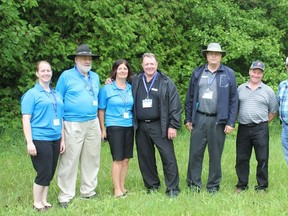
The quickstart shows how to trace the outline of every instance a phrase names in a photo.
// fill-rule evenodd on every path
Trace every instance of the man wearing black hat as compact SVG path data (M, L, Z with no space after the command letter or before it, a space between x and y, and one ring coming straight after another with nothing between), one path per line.
M95 189L97 185L97 180L100 163L101 133L97 115L98 105L98 94L100 86L99 78L97 73L91 71L93 60L100 56L93 54L87 45L83 44L78 47L75 54L67 56L67 58L74 61L76 65L72 68L63 72L59 78L56 88L62 96L64 101L64 134L66 146L65 154L61 154L58 171L58 185L61 191L58 197L61 207L67 208L70 201L75 195L78 165L80 161L81 177L81 183L80 190L81 198L86 199L95 198L96 194Z
M250 80L238 87L239 101L239 109L238 120L239 124L236 142L236 172L238 177L238 181L235 192L238 193L248 189L249 166L252 150L253 147L255 151L255 156L258 163L256 175L257 183L254 189L257 191L265 191L268 187L268 168L269 146L269 129L268 124L276 115L278 111L278 104L276 96L273 90L268 86L261 82L265 67L263 62L259 61L254 61L249 70Z
M221 63L222 57L226 56L226 52L222 50L220 44L216 43L210 43L206 50L202 50L202 54L208 63L196 68L191 75L190 84L187 92L185 104L185 127L191 132L189 160L187 176L187 183L189 188L194 191L199 192L202 186L201 176L204 153L208 144L209 162L209 175L206 187L207 191L213 194L219 191L222 174L221 169L221 160L225 139L225 135L231 133L234 129L236 118L238 101L236 80L233 70Z

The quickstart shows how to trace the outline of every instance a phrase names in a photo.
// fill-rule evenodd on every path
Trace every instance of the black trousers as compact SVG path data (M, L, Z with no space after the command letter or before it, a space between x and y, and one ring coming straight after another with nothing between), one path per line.
M55 173L59 156L60 152L60 143L61 139L59 139L54 141L50 141L32 140L35 145L37 151L37 155L35 156L31 156L31 158L33 166L37 173L37 175L34 182L39 185L44 186L49 186L51 181L52 180Z
M168 190L174 189L179 191L179 175L177 163L173 143L173 141L162 137L160 121L151 122L149 123L138 121L138 128L136 131L136 143L138 158L139 165L140 169L143 179L145 187L149 189L154 188L160 188L160 180L158 176L155 154L155 145L159 152L162 162L166 186Z
M252 152L252 148L254 148L256 158L257 162L257 170L256 177L258 185L264 188L268 188L268 169L269 147L269 129L268 124L269 123L265 122L258 125L250 127L240 124L238 128L236 143L236 171L238 178L238 182L236 187L247 187L248 185L249 173L250 169L249 164Z

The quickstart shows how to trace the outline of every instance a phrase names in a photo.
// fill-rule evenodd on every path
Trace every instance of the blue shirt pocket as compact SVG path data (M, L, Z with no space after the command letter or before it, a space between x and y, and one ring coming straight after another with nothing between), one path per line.
M229 85L229 81L227 75L220 75L220 87L222 87L227 88Z

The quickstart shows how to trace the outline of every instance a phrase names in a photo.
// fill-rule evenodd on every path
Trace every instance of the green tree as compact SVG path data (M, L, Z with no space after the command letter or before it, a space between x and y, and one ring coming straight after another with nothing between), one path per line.
M26 90L34 85L35 79L35 65L37 61L44 59L52 64L54 85L63 70L72 67L73 63L65 57L74 52L77 46L87 42L94 53L100 54L100 60L94 63L93 68L99 73L102 83L107 77L113 62L119 58L125 58L131 63L134 73L140 72L141 55L145 52L152 52L156 54L159 60L159 68L170 76L177 84L182 100L184 100L192 70L199 65L205 63L205 59L201 55L201 50L211 42L219 42L228 53L222 61L236 71L238 84L247 80L247 74L250 64L257 59L264 61L267 69L263 80L276 90L278 85L286 76L283 64L288 47L286 34L288 25L285 19L288 6L288 2L284 0L270 0L266 1L254 0L249 1L239 0L208 0L204 1L198 0L168 0L164 1L158 0L133 1L113 0L56 0L52 1L36 0L1 0L0 11L0 26L2 30L0 35L1 55L0 75L1 95L0 128L10 124L12 117L16 116L19 122L19 98Z

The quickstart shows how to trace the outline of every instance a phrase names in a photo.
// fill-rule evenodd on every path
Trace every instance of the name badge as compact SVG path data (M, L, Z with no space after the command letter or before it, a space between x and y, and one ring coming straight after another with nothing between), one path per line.
M213 97L213 91L208 91L204 93L202 97L204 99L212 99Z
M54 119L53 122L54 126L59 126L60 124L60 120L58 119Z
M151 88L152 91L156 91L157 93L158 89L154 88Z
M152 106L152 99L145 99L143 100L142 101L142 107L145 108L151 108Z
M93 101L93 106L98 106L98 101L94 100Z
M125 119L129 118L129 113L128 112L124 112L123 116Z

